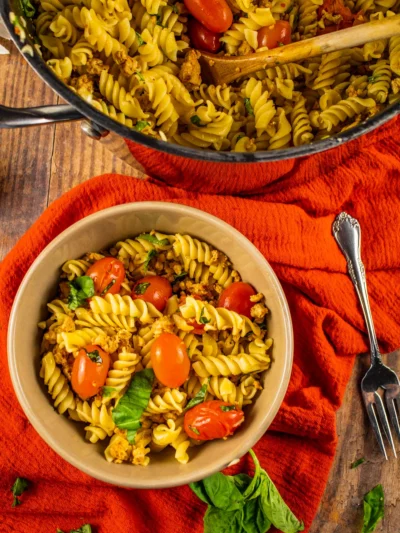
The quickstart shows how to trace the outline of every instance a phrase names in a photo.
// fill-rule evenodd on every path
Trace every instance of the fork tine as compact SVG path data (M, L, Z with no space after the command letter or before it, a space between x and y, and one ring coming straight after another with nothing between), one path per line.
M397 457L396 449L393 440L387 416L382 400L379 394L376 391L374 394L375 403L377 410L379 419L388 440L392 448L395 457Z
M365 403L370 422L373 429L381 451L385 457L386 461L388 458L384 444L383 439L379 425L377 420L375 411L373 406L374 404L369 401L365 398L364 399Z
M400 411L400 406L398 398L393 398L386 394L385 397L386 401L386 405L390 416L391 422L394 428L399 439L400 439L400 427L399 418L396 409L396 405L397 403L397 407Z

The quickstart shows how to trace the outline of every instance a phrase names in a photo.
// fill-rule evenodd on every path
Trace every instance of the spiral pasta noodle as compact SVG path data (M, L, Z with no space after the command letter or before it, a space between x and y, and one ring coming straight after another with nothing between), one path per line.
M75 397L68 384L67 378L62 373L60 369L56 364L53 354L49 351L42 359L41 373L40 374L44 381L49 393L54 401L54 406L58 411L61 414L65 413L68 409L75 409Z

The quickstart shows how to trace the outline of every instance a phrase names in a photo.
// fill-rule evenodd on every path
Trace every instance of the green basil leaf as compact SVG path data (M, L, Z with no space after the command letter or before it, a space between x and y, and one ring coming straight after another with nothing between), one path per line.
M150 123L147 121L145 121L139 120L134 127L135 130L139 132L140 132L148 126L150 126Z
M141 426L140 419L148 404L154 379L154 371L149 367L134 374L133 378L127 390L120 400L118 404L112 412L112 417L114 422L119 429L127 430L127 435L128 441L132 444L137 431Z
M91 524L85 524L80 527L80 528L75 530L71 530L70 533L92 533L92 529L90 525Z
M146 44L141 35L137 32L136 33L135 31L138 42L139 46L143 46L141 45Z
M235 482L232 476L227 476L219 472L203 480L204 488L213 506L226 511L231 511L236 510L242 507L244 499L243 496L236 486Z
M205 306L204 306L201 311L199 321L202 324L206 324L210 323L211 320L205 317L204 314L205 310Z
M139 80L144 82L145 80L145 78L144 77L140 71L136 71L135 74L138 76Z
M371 533L375 530L378 523L384 516L384 494L383 490L382 485L379 484L365 495L363 500L364 508L364 513L362 533Z
M200 431L195 427L193 426L189 426L189 428L191 431L197 435L200 435Z
M145 259L144 266L144 272L146 273L148 269L151 259L156 256L158 254L156 250L152 249L147 254L146 261Z
M265 514L264 514L258 498L247 501L242 510L240 518L240 525L242 529L240 531L247 533L264 533L268 531L271 526L271 522Z
M103 386L102 389L102 396L106 398L111 396L113 392L117 390L116 388L108 386Z
M197 393L189 402L186 406L184 410L184 412L185 412L190 409L203 402L204 402L206 396L210 378L209 378L206 383L204 383L200 390Z
M375 84L375 80L376 82L378 78L379 80L380 75L372 75L368 77L368 82L373 84L374 82Z
M174 276L174 283L182 280L187 276L187 272L181 272L181 273Z
M141 283L135 286L134 290L135 294L139 295L143 295L147 289L150 285L149 281L144 283Z
M175 4L171 7L173 8L173 12L177 14L179 14L179 10L177 5Z
M36 10L35 8L30 1L31 0L21 0L22 9L24 14L27 18L32 18L35 14Z
M105 288L102 292L101 295L102 296L104 296L116 282L116 281L114 278Z
M100 355L98 350L94 350L90 352L86 352L87 354L87 355L92 362L98 363L102 363L103 361Z
M167 238L159 240L156 236L149 234L142 234L137 237L137 239L141 239L147 241L156 246L166 246L170 244L168 239Z
M201 120L199 116L197 115L193 115L190 119L192 123L198 127L205 127L205 125L201 124Z
M224 405L220 406L220 409L224 412L228 412L232 410L235 410L236 408L236 406L235 405L231 405L227 406Z
M365 462L365 458L361 458L357 460L352 463L350 467L352 469L356 468Z
M207 510L204 517L204 533L238 533L242 531L240 528L240 510L229 511L223 510L210 506Z
M74 280L69 283L70 292L68 298L68 306L72 311L83 305L86 305L87 299L92 297L95 293L94 287L94 283L93 279L89 276L80 276Z
M14 497L13 500L12 507L16 507L22 503L19 499L18 496L20 496L28 489L29 485L29 481L25 478L21 477L17 477L11 489L11 491Z
M254 112L249 98L245 98L244 100L244 104L248 115L254 115Z

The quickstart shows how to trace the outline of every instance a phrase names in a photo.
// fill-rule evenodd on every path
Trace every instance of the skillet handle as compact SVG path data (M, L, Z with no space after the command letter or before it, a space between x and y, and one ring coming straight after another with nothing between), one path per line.
M63 104L61 105L53 105L30 108L14 108L0 105L0 129L8 129L25 127L52 123L78 120L82 120L86 118L75 109L74 107L67 104Z

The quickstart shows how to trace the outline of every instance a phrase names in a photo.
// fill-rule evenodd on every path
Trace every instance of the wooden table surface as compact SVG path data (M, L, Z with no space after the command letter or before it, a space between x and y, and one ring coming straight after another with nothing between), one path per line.
M90 139L81 132L79 122L12 130L0 130L0 260L9 251L17 240L39 216L49 204L69 189L93 176L108 172L115 172L140 177L140 171L125 163L98 142ZM360 533L362 526L362 496L380 482L384 487L386 498L386 516L376 532L391 533L400 533L400 459L386 462L380 455L364 415L359 392L359 381L367 363L367 357L358 357L346 394L344 403L337 416L339 444L335 461L321 505L310 533ZM10 56L0 55L0 104L18 107L24 107L58 103L58 98L54 92L43 83L20 57L16 50L12 48ZM350 463L361 457L366 457L367 463L355 469L350 470ZM400 372L400 362L394 358L388 363Z

